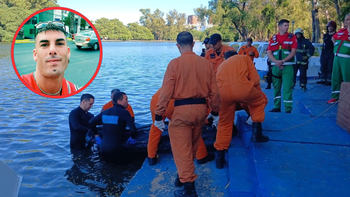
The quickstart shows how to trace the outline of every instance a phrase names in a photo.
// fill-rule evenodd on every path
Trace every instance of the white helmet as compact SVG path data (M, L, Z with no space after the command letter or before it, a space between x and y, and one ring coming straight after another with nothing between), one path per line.
M294 33L295 34L299 33L302 34L303 34L303 30L301 28L297 28Z

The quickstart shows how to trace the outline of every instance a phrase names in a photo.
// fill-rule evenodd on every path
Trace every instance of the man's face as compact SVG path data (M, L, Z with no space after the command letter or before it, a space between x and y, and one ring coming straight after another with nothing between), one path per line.
M298 39L301 38L301 34L299 33L297 33L296 36Z
M219 41L214 45L212 45L212 47L214 51L219 51L220 50L222 45L222 41L221 40Z
M247 43L246 43L249 48L252 44L252 42L247 40Z
M350 15L348 15L347 17L346 15L344 22L344 26L346 27L350 26Z
M117 101L119 105L121 105L126 109L128 105L128 99L127 95L123 95L123 99L121 100L119 100Z
M210 49L212 45L208 44L205 44L205 49L208 50Z
M333 26L329 26L327 27L328 31L329 32L333 32L334 31L334 27Z
M88 99L90 100L83 100L82 103L82 109L86 112L87 112L92 108L94 103L94 99L92 98Z
M35 44L35 48L33 51L33 59L37 62L36 71L46 78L56 78L64 75L64 71L65 71L68 65L68 61L70 57L70 49L67 45L66 37L63 32L58 31L54 31L48 30L49 31L39 33L36 38Z
M287 22L284 23L281 25L279 27L280 32L283 33L283 34L288 32L289 24L290 23L285 23Z

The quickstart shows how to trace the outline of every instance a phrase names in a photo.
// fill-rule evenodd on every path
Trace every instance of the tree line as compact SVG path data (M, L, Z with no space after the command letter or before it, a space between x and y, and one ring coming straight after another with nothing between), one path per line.
M130 23L125 26L119 19L113 19L101 18L93 22L101 38L116 40L175 40L178 33L182 31L190 31L196 40L202 40L214 33L220 33L224 41L242 41L251 36L254 40L267 41L277 30L277 24L280 19L287 19L291 21L290 26L290 31L300 28L304 30L305 37L310 38L313 42L317 42L321 41L321 35L325 33L327 21L333 20L337 22L338 30L342 25L345 15L350 12L350 0L208 0L208 6L199 5L201 6L193 9L201 24L212 23L214 26L203 31L198 31L193 26L186 25L187 17L185 13L180 13L175 9L165 13L158 9L154 10L153 12L149 9L139 9L142 15L139 20L139 23ZM17 29L24 19L36 11L46 7L59 6L56 0L33 0L29 1L17 0L0 0L0 39L3 41L11 41Z

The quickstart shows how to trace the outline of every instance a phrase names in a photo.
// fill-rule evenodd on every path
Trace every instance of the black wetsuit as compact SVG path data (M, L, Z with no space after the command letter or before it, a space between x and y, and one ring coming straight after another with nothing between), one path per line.
M81 150L85 148L85 143L86 133L88 132L89 128L89 122L94 116L94 115L88 112L86 113L80 106L70 112L69 117L70 138L70 148L73 150Z
M91 120L90 119L89 126L92 130L96 130L96 125L102 121L103 127L103 135L102 142L100 146L100 153L103 159L107 161L117 161L121 159L122 152L121 146L129 136L125 137L126 131L126 126L128 125L130 129L132 138L135 139L137 130L132 118L129 112L122 106L117 104L117 105L102 112Z

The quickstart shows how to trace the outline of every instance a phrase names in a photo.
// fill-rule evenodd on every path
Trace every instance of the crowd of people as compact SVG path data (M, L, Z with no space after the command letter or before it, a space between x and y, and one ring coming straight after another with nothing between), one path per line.
M231 47L222 44L221 34L214 34L204 40L205 48L200 56L193 52L194 43L192 34L188 32L180 32L176 40L180 56L170 61L165 72L161 88L154 94L150 102L150 108L153 122L149 134L149 139L147 148L149 165L155 165L160 161L157 153L158 145L165 127L164 119L169 119L168 131L174 160L177 170L175 186L184 188L174 192L175 197L182 197L197 196L195 188L196 175L194 162L197 157L197 164L203 164L216 159L216 166L219 170L225 166L225 153L230 145L234 123L234 112L238 109L245 108L252 120L252 131L251 142L269 142L269 138L262 133L262 124L265 118L265 110L268 100L260 86L260 78L252 60L260 55L252 44L253 40L249 37L246 44L237 52ZM108 161L120 160L121 143L135 144L137 132L134 121L134 114L131 107L128 103L128 96L124 93L115 88L111 93L111 101L104 106L100 114L94 117L89 111L94 102L94 97L88 93L81 96L80 106L72 111L69 116L69 123L71 134L71 149L86 149L85 135L91 132L100 146L100 156ZM283 19L278 22L279 32L270 39L267 52L270 62L272 81L274 92L274 107L268 112L281 112L281 105L284 104L286 114L292 112L293 100L292 94L296 81L296 72L300 70L300 86L305 92L307 83L306 73L308 66L308 58L314 54L314 48L310 41L304 37L303 30L299 28L294 33L289 33L289 20ZM350 82L350 46L350 13L345 18L345 27L337 32L335 22L331 21L327 25L327 32L324 36L324 46L321 61L325 60L322 64L322 80L318 83L328 85L330 80L332 85L332 99L328 103L336 102L339 98L340 82ZM215 144L216 156L207 152L202 137L202 128L209 118L213 120L212 126L217 129ZM102 141L96 128L98 124L103 124L103 135ZM333 56L329 54L334 47L334 59L333 63L328 59ZM130 128L130 132L126 132L126 125Z

